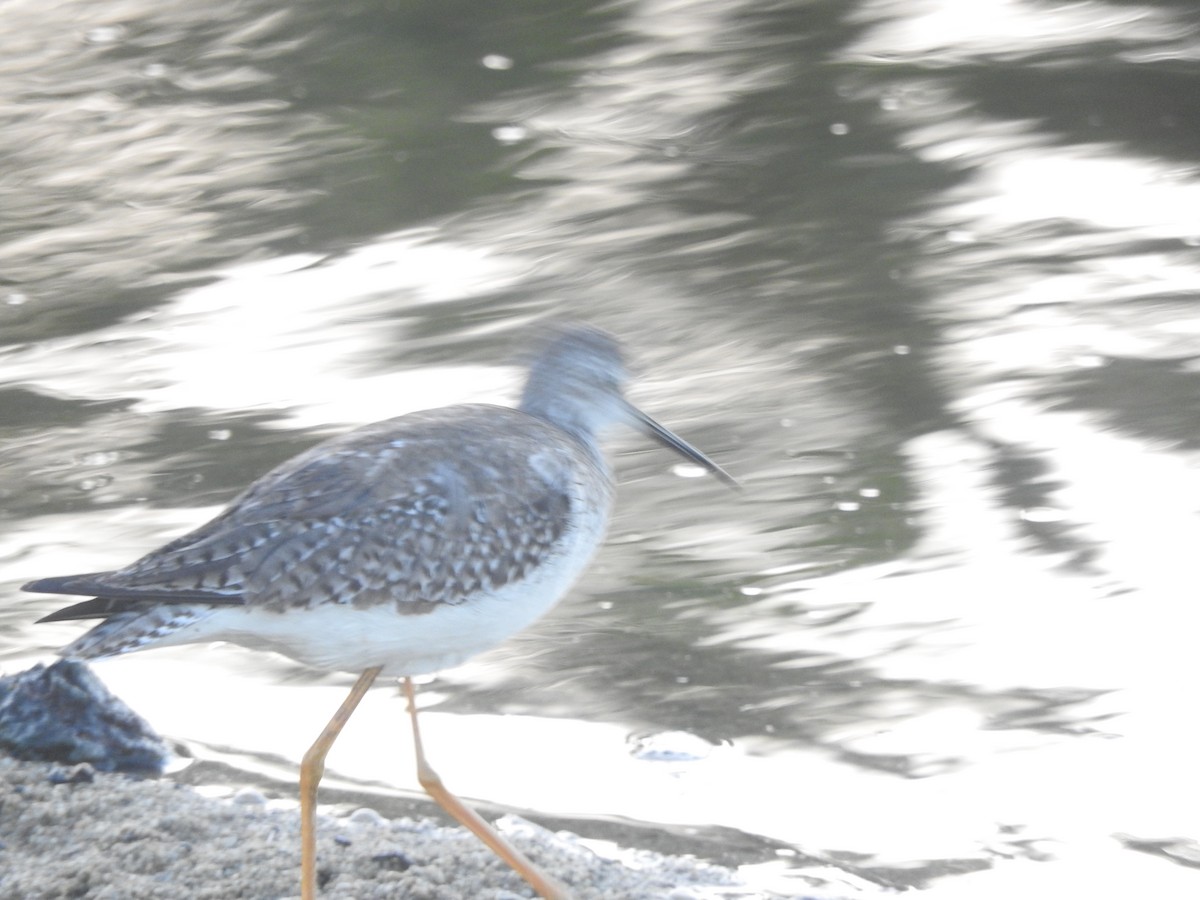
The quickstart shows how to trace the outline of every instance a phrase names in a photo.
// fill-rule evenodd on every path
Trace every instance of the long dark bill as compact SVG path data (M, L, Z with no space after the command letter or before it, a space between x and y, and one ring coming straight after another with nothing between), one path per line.
M626 403L626 409L636 425L647 434L662 444L702 467L733 489L740 491L741 487L736 480L721 467L696 448L664 427L652 418L630 403Z

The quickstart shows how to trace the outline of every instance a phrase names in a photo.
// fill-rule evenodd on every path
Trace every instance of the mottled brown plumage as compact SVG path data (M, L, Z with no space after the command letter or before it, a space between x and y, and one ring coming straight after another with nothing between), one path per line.
M105 605L77 604L45 618L52 621L137 610L148 604L183 600L285 609L329 602L359 607L388 603L402 613L425 613L443 603L461 603L479 591L490 591L521 578L550 557L571 521L573 476L583 475L593 503L606 504L603 471L575 447L556 447L561 434L546 423L509 408L464 406L413 414L372 425L312 448L260 479L213 520L118 571L34 582L29 590L104 593ZM538 449L503 437L506 428L537 441ZM499 437L481 444L475 439L482 432Z

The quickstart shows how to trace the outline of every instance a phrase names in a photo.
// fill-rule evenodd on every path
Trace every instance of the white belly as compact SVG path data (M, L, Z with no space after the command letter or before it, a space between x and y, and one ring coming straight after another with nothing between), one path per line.
M327 603L308 608L298 607L285 611L248 607L218 607L168 636L154 642L156 646L221 640L253 648L272 650L309 665L328 670L359 672L379 664L389 676L425 674L458 665L472 656L489 649L531 624L559 601L581 574L603 537L607 522L606 510L600 515L588 516L568 533L560 552L520 580L487 594L476 594L458 604L442 604L424 613L401 613L394 602L365 607Z

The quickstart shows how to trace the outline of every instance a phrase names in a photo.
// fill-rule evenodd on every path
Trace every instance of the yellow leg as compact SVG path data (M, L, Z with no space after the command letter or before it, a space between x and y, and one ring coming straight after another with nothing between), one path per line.
M523 854L509 843L481 817L447 789L439 777L426 760L418 723L414 688L411 679L406 677L404 681L404 690L407 698L412 727L418 779L423 788L447 813L472 832L529 884L546 900L571 900L568 888L540 870Z
M317 888L316 865L316 804L318 787L324 770L325 759L329 750L365 694L382 670L377 666L364 671L352 687L350 693L302 759L300 770L301 856L301 900L316 900Z

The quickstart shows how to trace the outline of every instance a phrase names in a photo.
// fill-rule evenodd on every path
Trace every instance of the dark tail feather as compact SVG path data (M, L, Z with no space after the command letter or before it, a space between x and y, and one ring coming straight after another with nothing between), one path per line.
M85 574L44 578L30 582L22 586L23 591L39 593L53 593L70 595L91 594L99 594L109 590L110 586L105 581L115 573L111 572L98 572Z
M58 610L37 620L35 624L83 619L100 618L106 618L117 613L144 607L145 603L138 603L127 600L111 598L97 597Z
M177 604L199 603L216 606L245 604L244 597L239 593L234 594L198 589L175 589L159 585L133 586L114 584L108 580L114 573L103 572L69 576L53 577L35 580L23 586L22 591L74 595L95 595L93 599L81 602L52 613L37 621L46 622L93 618L104 618L121 612L137 610L153 604Z

